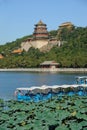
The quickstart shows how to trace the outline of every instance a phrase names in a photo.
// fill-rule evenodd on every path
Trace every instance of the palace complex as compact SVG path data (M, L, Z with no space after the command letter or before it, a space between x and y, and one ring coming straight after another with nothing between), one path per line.
M34 32L32 38L29 38L25 40L25 41L21 43L21 49L27 51L28 51L30 47L32 47L40 49L42 51L43 49L44 51L46 47L49 46L48 49L48 51L50 47L51 48L56 44L60 45L59 41L56 41L58 40L54 38L50 38L49 35L48 31L47 30L47 25L45 24L40 20L37 24L35 24Z
M47 39L49 38L49 35L47 29L46 24L45 24L40 20L35 26L34 30L33 37L34 40Z
M66 23L62 23L59 27L59 29L66 28L70 29L74 27L74 25L70 22L64 22Z
M32 37L27 39L23 42L21 44L21 49L27 51L32 47L37 48L41 51L48 51L55 45L59 46L63 44L65 42L61 41L61 43L59 38L59 40L54 37L50 37L48 32L47 29L47 25L45 24L40 20L36 25L35 23L34 33L33 31L33 36ZM63 27L64 28L68 28L69 30L73 28L73 24L70 22L65 22L67 23L62 23L59 27L58 31L58 35L59 35Z

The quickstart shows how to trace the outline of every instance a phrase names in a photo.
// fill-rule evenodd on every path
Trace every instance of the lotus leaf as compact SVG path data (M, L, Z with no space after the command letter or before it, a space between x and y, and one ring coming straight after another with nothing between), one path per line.
M49 128L51 128L55 127L55 130L70 130L68 129L75 130L87 130L87 110L86 111L87 107L86 101L87 103L87 97L85 96L86 97L80 96L82 97L76 96L75 95L71 97L69 96L63 96L61 100L55 99L57 98L52 98L52 100L49 100L36 103L32 102L19 102L12 100L13 101L4 102L5 106L9 106L9 109L7 110L3 109L0 113L0 128L3 130L12 130L10 129L19 130L40 130L49 130Z
M42 115L44 115L40 112L37 112L36 115L37 120L38 119L42 119Z
M6 130L7 128L8 127L4 124L2 125L0 125L0 130Z
M62 126L58 126L55 130L69 130L69 128L68 128L64 125L60 125Z
M5 121L9 120L9 115L2 113L0 116L0 121L3 121L1 120Z
M80 125L83 127L87 127L87 121L84 121L80 122Z
M87 113L87 108L81 108L80 111L82 113Z
M13 114L16 118L20 118L20 116L23 120L24 119L26 118L28 114L27 114L23 111L21 112L16 112Z
M70 115L71 114L67 111L64 111L60 110L59 113L59 117L58 117L60 121L60 122Z
M77 119L80 119L87 120L87 116L85 114L81 114L79 111L76 115Z
M48 126L46 125L47 126L42 126L42 129L40 130L49 130Z
M3 110L3 109L1 106L0 110L0 114Z
M87 130L87 127L86 127L84 128L83 129L83 130Z
M26 126L17 126L13 129L16 130L32 130L30 129L31 127L27 129ZM12 129L11 128L11 130L12 130Z
M33 128L34 130L41 129L42 129L42 124L40 120L34 120L33 124Z
M71 130L81 130L82 128L82 126L78 123L74 123L76 122L70 124L70 126Z

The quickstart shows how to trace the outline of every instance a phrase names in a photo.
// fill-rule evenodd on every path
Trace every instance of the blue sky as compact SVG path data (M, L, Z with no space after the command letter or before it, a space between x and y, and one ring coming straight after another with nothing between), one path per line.
M4 44L7 42L15 41L18 38L20 38L24 36L32 34L34 30L34 25L40 20L41 20L46 24L47 24L48 31L52 30L56 30L61 23L67 22L71 22L76 26L86 27L87 25L87 0L0 0L0 44Z

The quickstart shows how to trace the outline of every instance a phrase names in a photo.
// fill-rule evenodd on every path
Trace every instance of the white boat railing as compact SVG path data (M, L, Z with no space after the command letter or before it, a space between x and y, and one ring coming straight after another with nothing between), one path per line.
M27 88L18 88L15 90L19 91L23 91L36 92L44 92L44 91L49 89L49 91L54 91L55 89L59 90L57 89L65 89L69 88L72 89L73 88L74 89L80 87L87 88L87 84L83 84L79 85L78 84L75 84L71 85L57 85L49 86L45 85L38 87L40 86L34 86Z

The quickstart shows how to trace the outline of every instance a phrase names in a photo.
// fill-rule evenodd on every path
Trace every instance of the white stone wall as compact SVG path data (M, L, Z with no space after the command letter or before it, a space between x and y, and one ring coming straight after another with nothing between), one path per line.
M22 42L21 45L21 49L27 51L28 51L30 47L38 48L39 49L48 44L48 40L33 40L35 41L30 41Z
M34 40L36 41L32 41L32 45L34 48L38 48L39 49L45 45L49 44L48 43L48 40Z
M27 51L28 51L31 46L32 48L31 42L27 41L28 42L22 42L21 45L21 49Z

